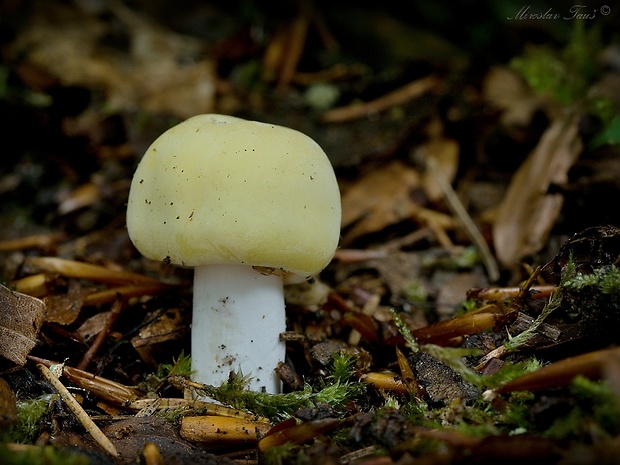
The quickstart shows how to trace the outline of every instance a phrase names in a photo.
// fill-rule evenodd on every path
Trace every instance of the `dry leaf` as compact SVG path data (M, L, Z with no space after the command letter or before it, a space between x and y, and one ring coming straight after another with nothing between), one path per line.
M356 238L366 234L379 231L387 226L395 224L414 215L421 207L412 200L411 192L420 187L420 181L418 173L413 169L398 161L394 161L363 176L342 196L342 228L350 227L344 234L342 243L349 243Z
M457 311L462 307L463 297L470 289L485 287L488 283L483 273L479 270L475 270L471 272L459 272L457 273L447 272L441 275L444 279L439 280L439 287L436 299L436 311L440 320L453 317Z
M493 240L498 260L504 265L510 267L524 257L541 249L562 208L563 198L561 194L547 192L552 184L564 184L567 180L567 173L582 151L582 143L578 133L578 119L574 117L566 117L553 122L545 132L536 147L515 174L499 207L493 230Z
M100 332L104 331L108 323L110 316L110 312L108 311L98 313L87 319L82 323L78 329L73 332L73 335L85 342L88 343L97 336Z
M533 93L521 77L514 71L506 67L493 67L486 76L483 83L483 90L484 98L503 112L501 118L501 122L507 126L527 126L530 122L535 111L540 108L543 101L541 97Z
M157 359L154 355L161 349L161 344L170 341L181 339L188 336L188 324L183 318L182 310L178 308L170 308L166 312L159 315L152 313L147 314L144 320L147 324L140 329L139 334L131 339L131 343L142 359L144 361L154 367L158 367Z
M110 24L80 10L57 2L39 2L30 21L30 26L19 35L13 45L10 53L14 59L23 56L25 62L60 80L62 84L69 86L74 85L103 90L107 98L107 105L113 110L144 110L156 113L172 114L184 119L195 114L213 111L215 94L215 69L212 62L203 58L203 45L196 39L178 34L154 23L118 2L113 4L111 13L116 17L119 29L128 35L129 51L125 52L105 45L106 35L118 35L119 31L112 31Z
M7 287L0 285L0 329L0 355L20 365L26 364L26 358L36 343L36 338L42 324L45 310L44 302L36 298L12 291Z
M63 325L68 325L74 322L78 317L83 306L85 297L93 290L90 288L84 288L76 283L71 283L67 294L58 294L45 297L46 310L45 315L45 321L56 323Z

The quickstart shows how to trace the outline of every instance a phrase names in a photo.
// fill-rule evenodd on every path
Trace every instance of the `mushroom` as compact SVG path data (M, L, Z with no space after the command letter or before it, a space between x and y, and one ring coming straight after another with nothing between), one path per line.
M285 346L278 336L286 329L283 279L306 279L317 274L331 261L339 240L341 213L339 189L330 161L317 143L306 135L289 128L222 115L208 114L192 117L166 131L147 149L132 179L127 206L127 229L133 244L147 258L194 268L193 306L191 344L193 380L207 384L218 385L226 381L233 370L251 376L249 388L256 391L279 392L281 384L273 369L285 358Z

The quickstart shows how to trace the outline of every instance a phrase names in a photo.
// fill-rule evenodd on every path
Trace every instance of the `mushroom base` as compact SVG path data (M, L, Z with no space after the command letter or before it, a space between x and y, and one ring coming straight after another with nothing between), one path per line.
M247 265L211 265L195 267L191 352L193 379L203 384L219 385L227 380L231 371L239 372L252 377L249 386L250 390L277 393L281 392L281 383L274 370L285 357L285 344L278 337L286 328L282 277L262 274Z

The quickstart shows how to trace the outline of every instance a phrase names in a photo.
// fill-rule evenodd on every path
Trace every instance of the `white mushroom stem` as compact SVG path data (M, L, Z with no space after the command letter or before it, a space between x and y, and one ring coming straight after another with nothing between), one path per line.
M281 383L274 371L279 361L284 361L285 345L278 337L286 328L282 277L262 274L247 265L209 265L195 267L194 283L193 314L191 334L191 349L193 380L203 383L218 386L227 380L231 371L240 372L251 377L250 390L277 393L281 392Z

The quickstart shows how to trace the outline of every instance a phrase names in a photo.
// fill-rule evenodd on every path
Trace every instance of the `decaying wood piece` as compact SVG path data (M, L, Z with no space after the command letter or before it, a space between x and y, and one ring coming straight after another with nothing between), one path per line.
M360 378L360 381L373 387L378 390L382 390L402 394L409 394L410 392L409 387L405 384L400 376L395 373L389 372L371 372L363 374Z
M231 443L257 443L260 439L272 427L269 422L263 420L207 415L202 416L187 416L182 418L179 431L181 436L188 441L214 444Z
M157 294L172 287L168 284L157 281L156 282L135 284L123 286L114 287L91 293L85 296L82 304L86 306L95 305L99 305L112 302L119 298L128 299L132 297L137 297Z
M444 343L455 337L468 335L477 333L491 329L499 324L507 322L512 317L509 309L499 305L491 304L477 310L446 320L423 327L412 331L412 335L422 344L431 343L437 344Z
M480 288L472 289L467 292L467 299L474 299L486 301L504 301L516 298L522 291L522 287L510 286L512 287L486 288ZM534 285L528 292L528 298L535 299L549 299L552 294L557 290L557 286L553 285Z

